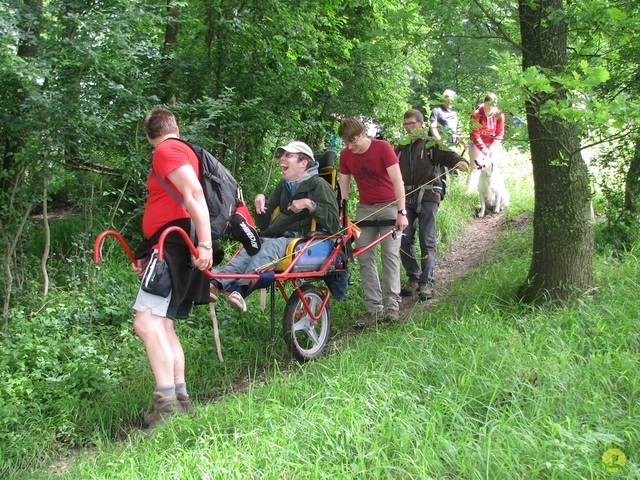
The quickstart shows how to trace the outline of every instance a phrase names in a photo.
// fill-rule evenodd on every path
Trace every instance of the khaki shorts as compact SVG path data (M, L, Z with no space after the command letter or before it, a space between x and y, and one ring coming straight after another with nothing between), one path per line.
M134 311L143 312L150 309L153 314L161 317L165 317L173 320L177 318L182 319L187 318L191 312L193 303L191 300L186 300L177 306L170 306L171 293L166 297L157 296L144 291L140 287L137 296L133 306Z

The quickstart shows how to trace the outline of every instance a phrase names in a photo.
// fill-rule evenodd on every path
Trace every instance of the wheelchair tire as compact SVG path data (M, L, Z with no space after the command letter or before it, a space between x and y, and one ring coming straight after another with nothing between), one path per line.
M283 321L284 338L294 358L301 362L312 360L321 355L330 338L331 332L331 311L328 303L316 322L307 313L298 295L294 293L290 296L285 309ZM321 289L313 285L304 285L300 288L312 311L317 312L324 300L325 294Z

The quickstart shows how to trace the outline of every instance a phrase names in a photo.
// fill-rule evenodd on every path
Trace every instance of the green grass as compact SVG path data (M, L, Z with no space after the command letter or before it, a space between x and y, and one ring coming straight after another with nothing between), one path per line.
M269 335L264 313L239 317L223 312L223 328L230 329L233 322L243 322L235 340L223 335L226 358L234 365L218 364L212 347L197 349L205 335L186 347L188 359L199 366L198 377L189 381L198 391L225 390L222 386L254 359L254 365L246 370L250 377L260 368L268 369L267 381L253 382L246 393L232 394L200 407L195 416L175 418L149 436L134 430L123 440L114 442L98 436L97 448L83 452L64 464L63 474L55 475L53 469L30 473L30 478L115 478L334 479L338 478L447 479L585 479L640 478L637 461L640 433L640 380L638 376L640 339L636 302L639 293L640 263L633 251L620 258L597 257L595 267L597 283L591 294L564 305L529 306L516 302L514 292L526 276L530 259L531 227L509 228L509 220L491 261L454 284L442 300L428 307L417 305L406 322L373 330L356 337L343 337L330 355L296 369L284 368L288 363L280 344L258 343ZM601 456L612 447L627 454L625 470L612 474L602 465ZM334 309L338 333L348 325L345 317L358 311L355 298ZM528 210L518 198L524 186L511 189L516 201L507 218ZM200 357L194 360L192 346Z
M529 268L532 226L520 226L533 207L528 160L515 156L507 179L513 202L505 216L505 229L490 261L454 284L442 300L426 307L417 303L406 322L351 337L348 332L363 306L356 268L353 284L343 302L332 302L335 341L330 354L299 368L288 353L281 337L282 300L277 296L277 342L271 344L268 311L262 312L253 299L245 315L221 305L217 308L225 363L217 360L210 321L204 307L178 327L187 357L190 392L200 405L195 416L176 418L150 436L137 430L153 384L142 345L130 328L131 275L124 262L108 261L86 290L63 293L29 311L13 310L2 348L0 367L7 380L0 389L3 432L0 432L0 475L17 478L140 479L152 478L421 479L640 478L637 457L640 426L638 420L640 331L635 304L640 289L637 250L620 257L597 257L595 267L597 283L591 294L568 304L532 307L513 300ZM472 214L477 199L465 193L462 182L454 184L439 213L439 252L446 252ZM603 453L614 446L628 455L626 470L609 474L600 462ZM233 392L236 379L247 376L248 391ZM78 454L65 460L65 455L79 445Z
M102 443L97 450L76 456L64 478L454 478L459 479L574 478L639 478L640 472L634 458L638 450L640 382L637 375L640 340L635 303L629 300L638 294L638 260L631 256L622 261L598 260L598 289L590 296L566 306L531 307L512 301L513 286L526 273L527 263L524 247L519 258L508 254L453 288L448 299L414 313L408 323L382 328L351 340L331 356L305 365L296 373L275 374L270 382L253 387L246 394L231 396L200 408L196 416L177 418L150 436L134 434L121 443ZM623 477L608 473L601 464L602 453L615 446L630 457ZM526 231L508 232L507 237L530 234Z

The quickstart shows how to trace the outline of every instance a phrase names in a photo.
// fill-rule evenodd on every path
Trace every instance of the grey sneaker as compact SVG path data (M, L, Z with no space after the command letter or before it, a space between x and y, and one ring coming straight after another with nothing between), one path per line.
M419 295L419 300L421 301L425 301L433 298L434 297L434 293L433 286L429 284L424 285L420 286Z
M233 291L227 298L227 303L234 309L242 312L246 312L247 308L245 300L242 296L238 291Z
M412 296L418 289L419 287L417 282L409 282L401 289L400 294L401 296L406 297Z
M371 326L375 326L379 320L382 320L382 311L378 312L369 312L365 313L362 317L356 320L354 326L358 328L363 328Z
M392 309L388 309L384 311L383 321L386 322L390 322L394 323L399 321L399 311L397 310Z

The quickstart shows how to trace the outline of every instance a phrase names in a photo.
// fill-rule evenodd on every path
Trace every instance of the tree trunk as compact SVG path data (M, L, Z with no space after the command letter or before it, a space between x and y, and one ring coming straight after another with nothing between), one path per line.
M51 242L49 221L48 216L48 202L47 198L48 194L48 182L46 176L43 181L43 201L42 205L43 209L43 228L45 236L45 244L41 260L41 270L43 277L43 294L45 297L48 293L49 287L49 278L47 268L47 264L49 256Z
M179 41L179 18L181 14L180 4L174 0L167 0L167 22L165 28L165 39L162 51L162 57L160 85L164 85L164 92L161 99L164 104L168 104L175 103L178 99L175 87L172 82L176 69L176 64L173 58L173 53L177 46Z
M532 94L527 103L528 129L532 159L535 194L533 254L529 272L525 283L519 291L525 301L567 299L575 290L583 290L591 286L593 281L593 228L590 218L590 188L588 170L580 152L580 140L571 124L561 118L541 114L541 109L548 100L566 98L567 93L562 86L556 84L554 92L547 94ZM562 20L563 0L519 0L521 35L523 50L523 70L533 67L539 67L561 72L568 63L566 50L567 24Z
M625 212L625 222L627 226L631 227L637 224L640 211L640 137L635 137L635 144L634 155L628 169L625 182L625 198L623 211Z

